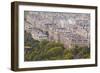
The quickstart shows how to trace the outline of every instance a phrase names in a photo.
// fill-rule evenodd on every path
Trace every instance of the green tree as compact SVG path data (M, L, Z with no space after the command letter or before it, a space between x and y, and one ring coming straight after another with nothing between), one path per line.
M52 47L54 48L50 48L46 53L46 57L49 59L53 60L62 59L63 57L63 48L61 47Z
M73 59L73 52L71 48L69 49L65 49L64 52L64 59Z

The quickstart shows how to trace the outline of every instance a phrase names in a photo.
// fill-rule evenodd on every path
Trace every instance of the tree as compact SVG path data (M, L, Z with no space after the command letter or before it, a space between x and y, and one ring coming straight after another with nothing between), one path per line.
M62 59L63 57L63 48L61 47L52 47L54 48L50 48L46 53L46 57L49 59L57 60L58 59Z
M73 59L73 52L71 48L69 49L65 49L64 52L64 59Z
M24 40L25 46L32 46L32 41L33 39L31 34L26 31L24 31Z

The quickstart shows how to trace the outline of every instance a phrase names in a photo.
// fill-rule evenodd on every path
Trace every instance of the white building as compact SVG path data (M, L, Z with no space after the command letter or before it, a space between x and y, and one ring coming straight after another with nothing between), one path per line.
M48 37L48 36L45 31L44 33L42 30L36 28L35 27L31 33L33 38L34 39L39 40L43 39L47 39Z

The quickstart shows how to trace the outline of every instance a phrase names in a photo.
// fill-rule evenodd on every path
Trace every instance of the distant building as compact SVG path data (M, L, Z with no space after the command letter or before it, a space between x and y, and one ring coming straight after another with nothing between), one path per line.
M47 39L48 37L47 33L37 28L33 28L33 31L31 33L33 38L37 40Z

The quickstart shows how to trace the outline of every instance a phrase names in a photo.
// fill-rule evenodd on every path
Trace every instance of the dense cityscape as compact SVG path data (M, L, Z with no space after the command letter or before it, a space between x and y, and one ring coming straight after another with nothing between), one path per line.
M32 37L34 39L40 41L45 40L49 41L53 41L62 43L64 48L71 48L74 46L72 45L77 45L77 46L90 48L90 14L84 13L72 13L56 12L44 12L32 11L34 12L30 11L25 11L24 14L25 18L24 16L24 26L25 32L29 33ZM27 46L28 49L29 45L28 45L24 45Z
M50 41L55 40L55 41L59 41L65 44L66 47L70 47L73 44L84 45L89 46L90 36L90 24L89 26L90 22L90 16L89 14L85 14L71 13L60 13L44 12L26 12L25 15L26 13L25 22L25 29L26 31L31 33L33 38L37 40L46 39Z

